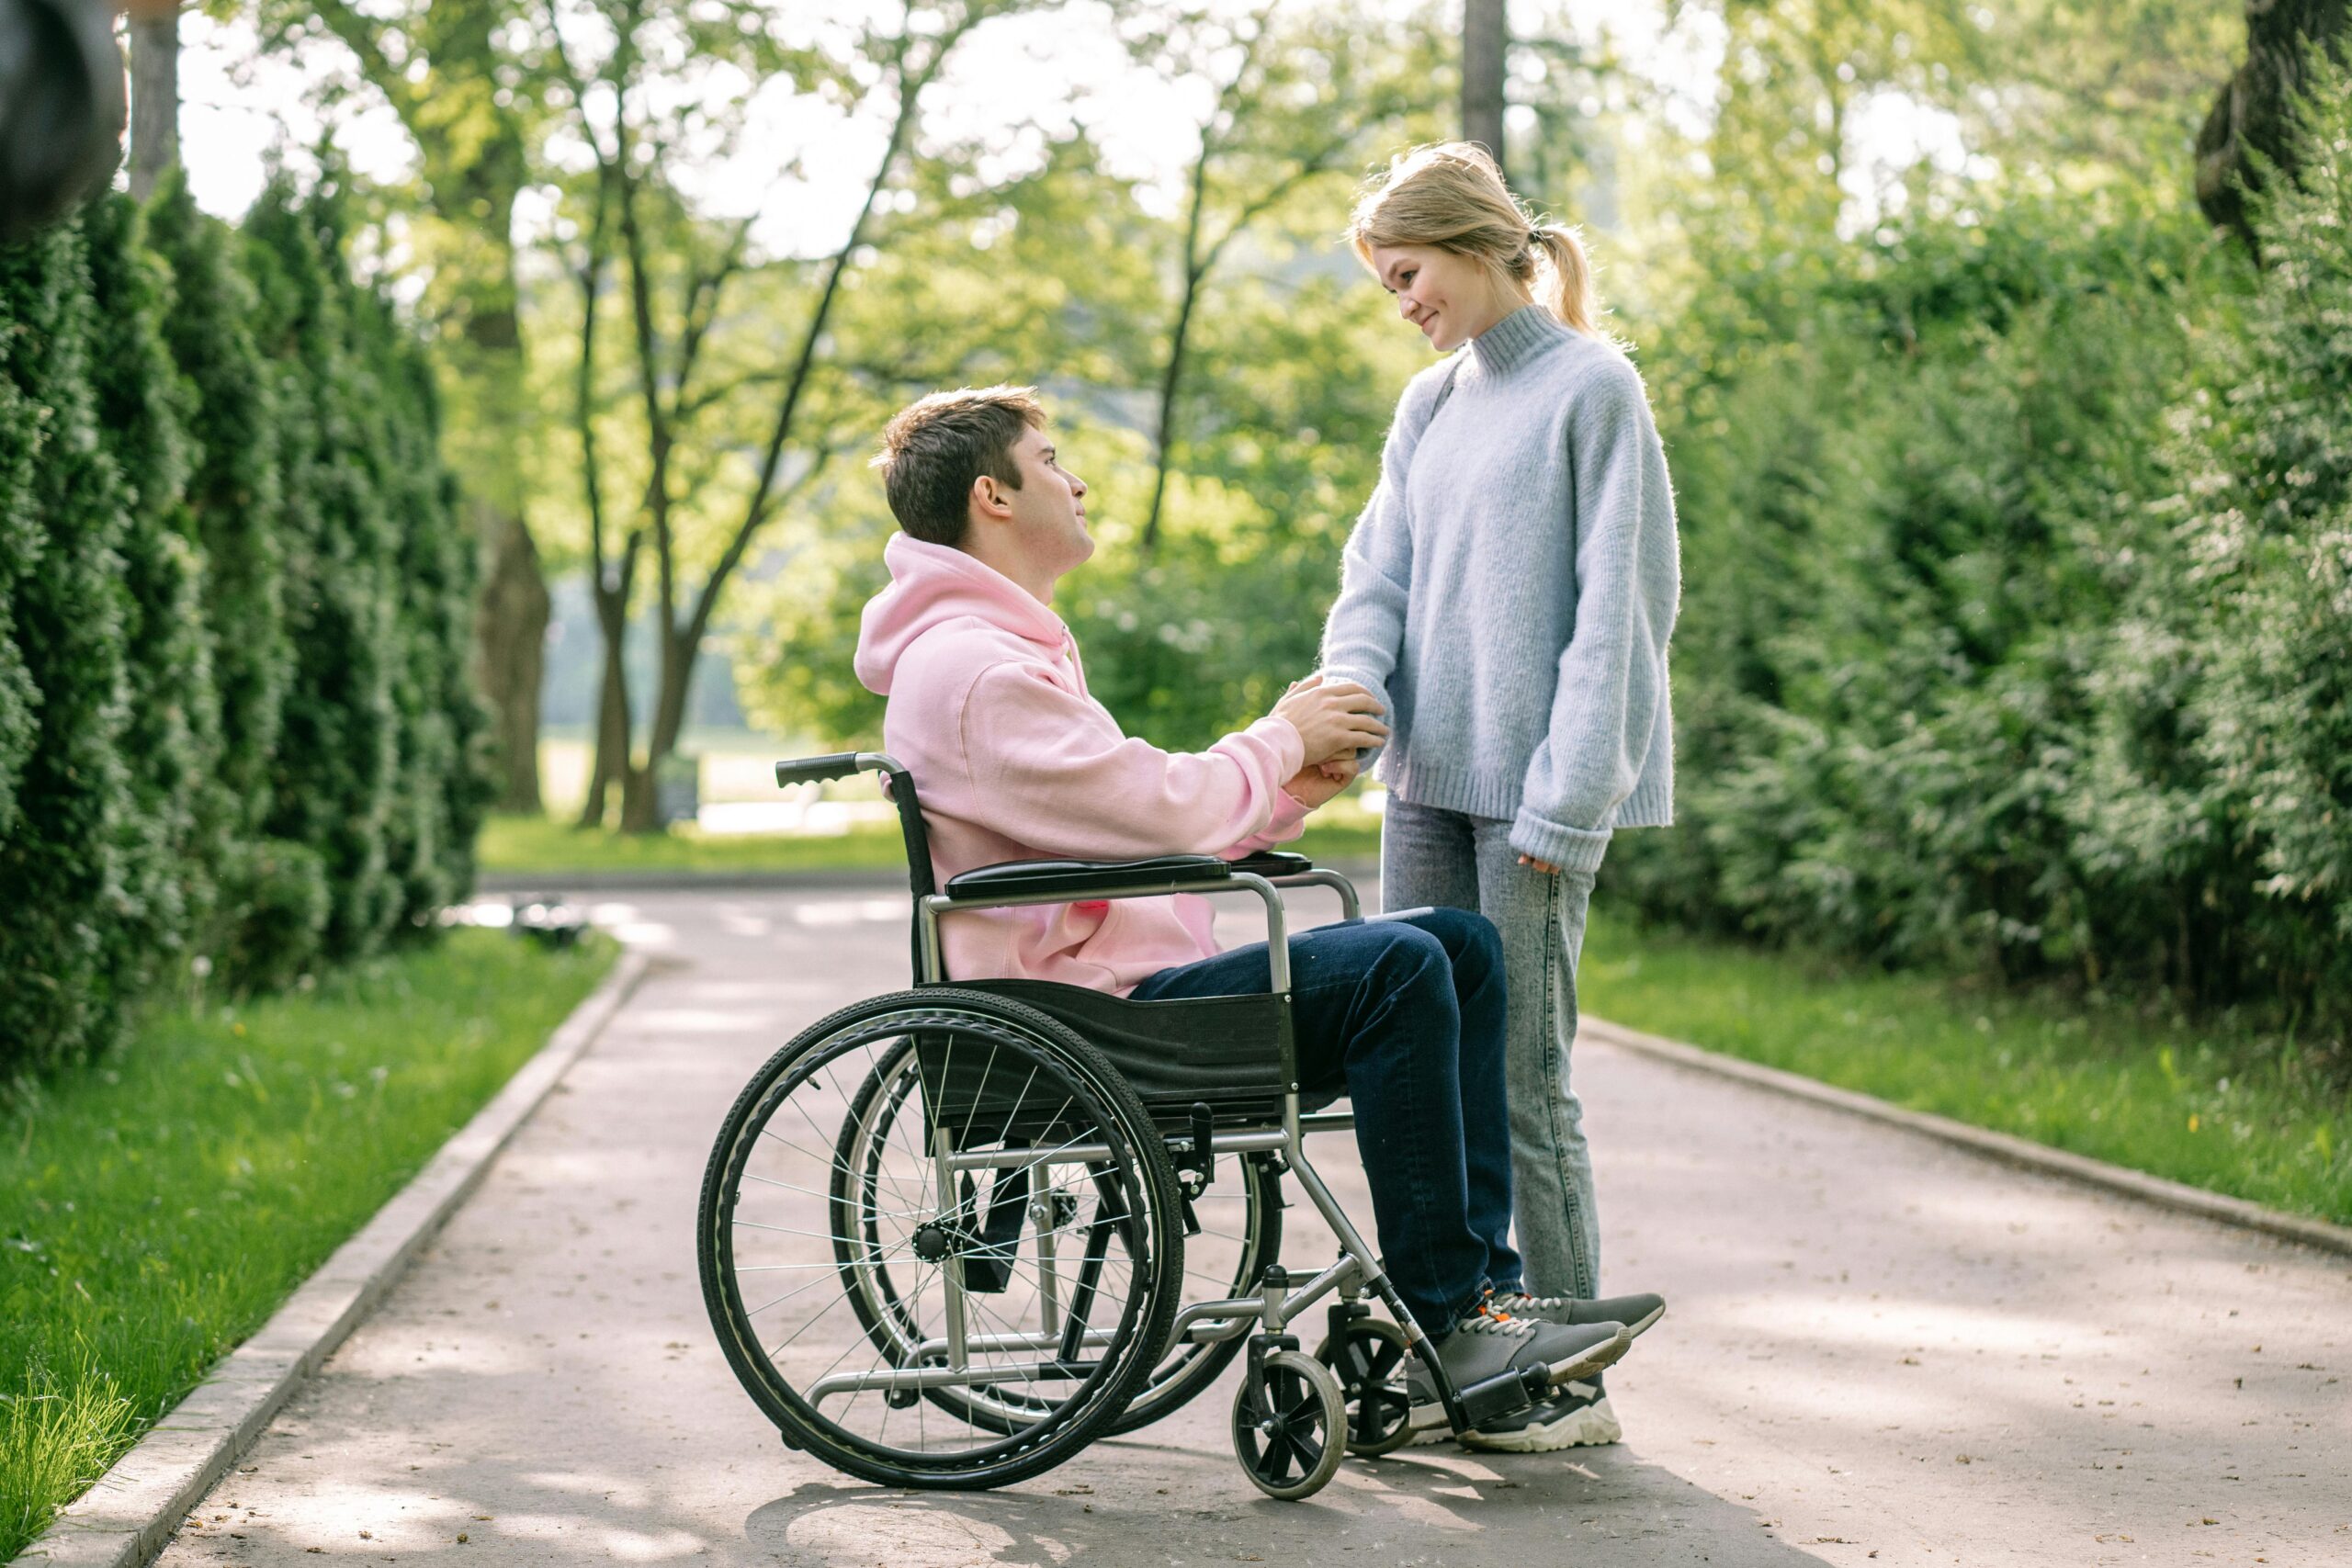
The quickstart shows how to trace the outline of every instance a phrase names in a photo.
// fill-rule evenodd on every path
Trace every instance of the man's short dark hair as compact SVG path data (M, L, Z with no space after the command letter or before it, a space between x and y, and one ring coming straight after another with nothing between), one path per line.
M967 531L968 498L975 481L985 473L1011 490L1022 488L1012 450L1026 427L1044 428L1046 417L1033 388L1001 385L930 394L896 414L885 428L882 447L871 463L882 471L888 505L902 529L911 536L933 544L960 547Z

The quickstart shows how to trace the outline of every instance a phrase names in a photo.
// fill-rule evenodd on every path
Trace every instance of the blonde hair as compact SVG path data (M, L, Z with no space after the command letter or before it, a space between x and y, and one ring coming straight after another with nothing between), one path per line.
M1498 280L1523 287L1565 326L1600 337L1590 265L1577 231L1567 225L1538 221L1507 187L1491 154L1476 143L1459 141L1417 147L1397 154L1384 175L1374 176L1357 203L1347 234L1351 249L1369 268L1375 249L1412 245L1430 246L1469 257L1484 265Z

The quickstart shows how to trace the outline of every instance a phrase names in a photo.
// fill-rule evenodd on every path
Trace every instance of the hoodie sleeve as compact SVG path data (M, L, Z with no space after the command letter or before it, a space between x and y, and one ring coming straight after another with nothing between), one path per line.
M961 739L973 784L989 804L989 827L1013 839L1078 859L1132 859L1174 853L1241 854L1295 835L1306 813L1281 786L1304 765L1303 741L1289 721L1269 716L1197 753L1170 753L1124 734L1101 705L1056 684L1042 669L1009 661L981 671L968 690L962 716Z

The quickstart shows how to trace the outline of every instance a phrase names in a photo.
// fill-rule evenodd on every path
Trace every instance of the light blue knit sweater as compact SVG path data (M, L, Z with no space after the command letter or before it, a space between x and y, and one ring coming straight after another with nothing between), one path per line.
M1382 478L1346 546L1341 590L1326 624L1321 663L1326 674L1359 681L1385 701L1393 735L1374 771L1401 797L1419 804L1513 822L1510 842L1522 853L1571 869L1597 869L1614 828L1668 825L1674 788L1667 654L1679 594L1679 550L1669 479L1639 373L1622 353L1531 306L1518 310L1408 384L1385 447Z

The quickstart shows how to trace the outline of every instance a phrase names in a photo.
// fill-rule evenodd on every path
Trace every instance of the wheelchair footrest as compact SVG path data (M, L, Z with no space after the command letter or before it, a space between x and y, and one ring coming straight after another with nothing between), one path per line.
M1491 1419L1514 1414L1550 1395L1551 1386L1547 1370L1539 1366L1525 1372L1508 1371L1459 1389L1459 1400L1466 1427L1475 1427Z

